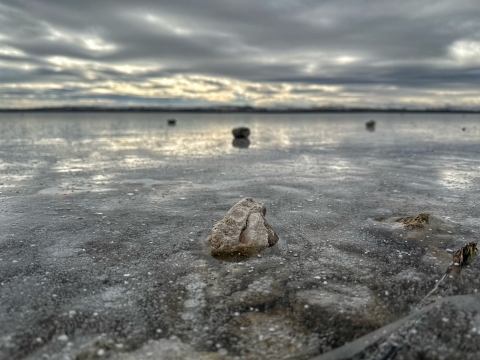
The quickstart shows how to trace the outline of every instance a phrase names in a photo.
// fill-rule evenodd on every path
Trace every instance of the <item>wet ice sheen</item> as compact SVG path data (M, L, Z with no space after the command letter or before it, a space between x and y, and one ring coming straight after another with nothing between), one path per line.
M0 358L55 359L95 356L129 359L171 358L198 359L310 359L364 336L369 343L355 349L367 358L379 359L389 351L410 359L422 353L431 358L454 355L465 358L480 350L479 317L466 302L432 307L415 321L388 333L387 339L368 334L413 312L451 262L449 250L475 240L480 228L476 206L479 201L478 115L372 114L306 114L302 115L174 114L178 126L167 128L164 113L42 114L3 114L0 118L0 226ZM268 221L280 236L278 244L257 256L234 263L218 261L204 251L203 244L214 224L240 199L248 195L266 204ZM462 281L448 280L431 299L474 294L480 289L478 259L462 270ZM427 211L439 220L422 229L405 229L401 224L375 221L379 217L405 217ZM231 128L244 124L251 129L249 149L233 148ZM365 132L365 120L376 118L375 132ZM440 328L444 337L435 336Z

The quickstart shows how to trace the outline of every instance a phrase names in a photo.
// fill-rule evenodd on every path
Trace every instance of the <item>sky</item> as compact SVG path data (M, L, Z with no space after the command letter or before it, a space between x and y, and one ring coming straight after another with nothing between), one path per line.
M248 105L262 107L404 107L408 108L455 107L480 110L480 0L382 0L158 0L0 0L0 108L21 108L63 106L195 106Z

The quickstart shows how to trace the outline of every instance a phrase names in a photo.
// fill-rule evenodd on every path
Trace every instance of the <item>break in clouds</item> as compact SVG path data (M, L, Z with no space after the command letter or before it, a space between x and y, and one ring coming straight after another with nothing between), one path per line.
M122 106L133 105L159 106L236 105L272 106L451 107L480 108L478 85L480 81L480 11L478 0L435 1L431 0L380 1L374 0L264 0L215 0L109 1L87 0L0 0L0 108L76 105Z

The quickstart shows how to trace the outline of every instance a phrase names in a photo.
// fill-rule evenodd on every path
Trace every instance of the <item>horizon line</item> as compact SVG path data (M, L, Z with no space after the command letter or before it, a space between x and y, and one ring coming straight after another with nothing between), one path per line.
M374 112L413 113L480 113L480 109L469 109L457 107L442 107L420 108L395 107L387 108L376 107L372 108L364 107L298 107L255 107L247 105L242 105L238 106L234 105L202 106L182 107L138 106L75 106L68 106L36 107L28 108L0 108L0 112L98 112L188 112L221 113L238 113L242 112L251 113L306 113L329 112Z

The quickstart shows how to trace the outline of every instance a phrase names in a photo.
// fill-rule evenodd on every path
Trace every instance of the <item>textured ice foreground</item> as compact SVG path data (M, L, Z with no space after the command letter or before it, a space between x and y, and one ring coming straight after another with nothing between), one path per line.
M90 359L98 358L135 359L159 358L164 359L310 359L411 314L450 264L452 251L469 241L477 241L480 224L478 212L480 151L479 115L351 114L279 115L159 114L0 114L0 359ZM361 350L367 358L438 358L471 357L480 348L480 321L476 309L464 302L454 305L446 301L378 342L372 336ZM257 256L238 262L224 262L210 256L203 245L214 224L241 198L249 196L266 204L268 221L281 240ZM432 298L476 293L480 285L478 258L463 271L461 279L448 281ZM439 220L422 229L411 229L374 219L415 215L423 211ZM233 148L231 128L246 124L251 130L249 149ZM375 132L366 132L365 121L376 118ZM176 117L178 126L167 127L166 118Z

